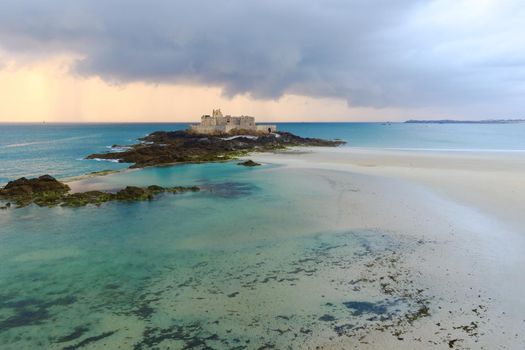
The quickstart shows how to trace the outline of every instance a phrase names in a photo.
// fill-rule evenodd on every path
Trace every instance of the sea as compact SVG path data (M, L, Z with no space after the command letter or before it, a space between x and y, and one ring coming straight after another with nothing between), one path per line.
M377 317L403 308L402 301L380 300L358 293L344 274L334 272L364 256L391 249L397 243L386 240L381 232L345 231L326 224L331 216L327 184L312 184L312 178L298 170L283 170L275 164L249 168L227 162L156 167L97 177L97 181L115 186L136 185L198 185L207 190L196 193L162 195L150 202L115 202L80 208L45 208L34 206L0 211L0 349L301 349L309 346L311 339L337 337L360 317ZM156 130L181 130L188 126L182 124L0 124L0 184L17 178L49 174L64 180L98 171L125 169L129 164L84 159L88 154L119 149ZM525 152L525 124L415 124L393 123L280 123L277 128L306 136L347 140L345 147L410 151L491 152Z
M102 162L84 159L87 154L110 151L114 145L120 146L136 143L137 139L157 130L181 130L187 128L188 124L184 123L158 124L131 124L0 124L0 184L23 176L30 177L48 173L59 178L66 178L103 170L126 168L125 164ZM525 123L491 124L427 124L393 123L277 123L279 130L286 130L304 137L317 137L331 139L341 139L347 142L346 147L382 149L438 151L510 151L525 152Z

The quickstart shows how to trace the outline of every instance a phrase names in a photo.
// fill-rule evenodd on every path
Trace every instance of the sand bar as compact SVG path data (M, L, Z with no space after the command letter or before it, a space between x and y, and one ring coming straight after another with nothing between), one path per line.
M386 151L344 148L334 149L312 149L298 149L293 152L277 154L256 154L249 157L258 162L278 164L285 166L280 171L322 178L333 187L337 208L332 219L338 229L376 229L411 240L429 242L403 256L408 272L418 283L427 287L432 299L431 316L417 321L398 343L382 332L369 331L359 344L359 348L383 349L410 348L448 348L447 344L453 348L524 349L525 305L522 298L525 282L521 269L525 262L525 219L521 211L525 206L525 156L516 152L444 152ZM327 348L337 348L342 345L348 345L348 340L320 340L319 344Z

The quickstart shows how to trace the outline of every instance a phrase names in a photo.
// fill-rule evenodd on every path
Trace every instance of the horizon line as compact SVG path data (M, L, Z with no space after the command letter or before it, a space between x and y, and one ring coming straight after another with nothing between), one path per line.
M0 121L0 125L5 124L39 124L43 125L48 124L185 124L200 123L197 121L91 121L93 122L87 121L80 122L68 121L54 121L46 122L28 121ZM320 123L389 123L405 123L406 121L269 121L257 122L257 124L261 124L274 123L281 124L285 123L292 124Z

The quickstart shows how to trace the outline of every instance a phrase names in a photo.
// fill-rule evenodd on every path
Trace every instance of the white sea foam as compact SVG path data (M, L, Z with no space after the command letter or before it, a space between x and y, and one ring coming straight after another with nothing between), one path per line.
M108 162L119 163L119 160L115 159L107 159L95 158L91 158L91 160L100 161Z
M255 139L259 138L257 136L249 135L237 135L233 136L225 138L220 138L223 140L232 140L238 138L242 138Z
M131 149L131 147L127 146L107 146L105 147L111 151L109 152L118 153L124 152Z

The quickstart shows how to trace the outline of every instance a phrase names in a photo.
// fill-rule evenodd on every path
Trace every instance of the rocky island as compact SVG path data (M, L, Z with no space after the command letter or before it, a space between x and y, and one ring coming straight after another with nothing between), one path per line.
M0 209L8 209L13 202L17 207L24 207L33 203L39 206L48 206L50 207L59 205L67 207L81 207L90 204L99 205L106 202L113 201L138 201L151 200L157 195L164 193L172 193L195 192L200 190L198 186L184 187L179 186L166 188L154 185L145 188L130 186L115 192L97 191L91 191L74 193L70 193L70 187L49 175L44 175L37 178L30 179L22 178L10 182L2 189L0 189L0 200L4 201L5 205L0 206Z
M160 131L154 132L141 139L140 143L130 146L123 151L119 152L98 153L89 155L86 159L96 159L115 160L126 163L132 163L131 168L180 163L217 161L231 160L251 152L264 152L283 149L293 146L303 146L336 147L346 142L338 140L326 140L315 138L304 138L288 132L271 133L243 130L233 130L227 133L201 134L190 130L184 131Z
M202 115L200 123L191 125L187 130L175 131L160 131L154 132L140 139L138 144L127 146L119 146L119 152L94 153L85 158L89 159L116 160L123 163L132 163L131 168L140 168L148 166L230 160L251 152L261 152L277 150L281 150L291 146L310 146L333 147L346 143L340 140L326 140L315 138L306 138L295 135L289 132L277 132L277 126L256 124L255 117L223 115L219 108L210 115ZM249 163L243 165L254 166Z

